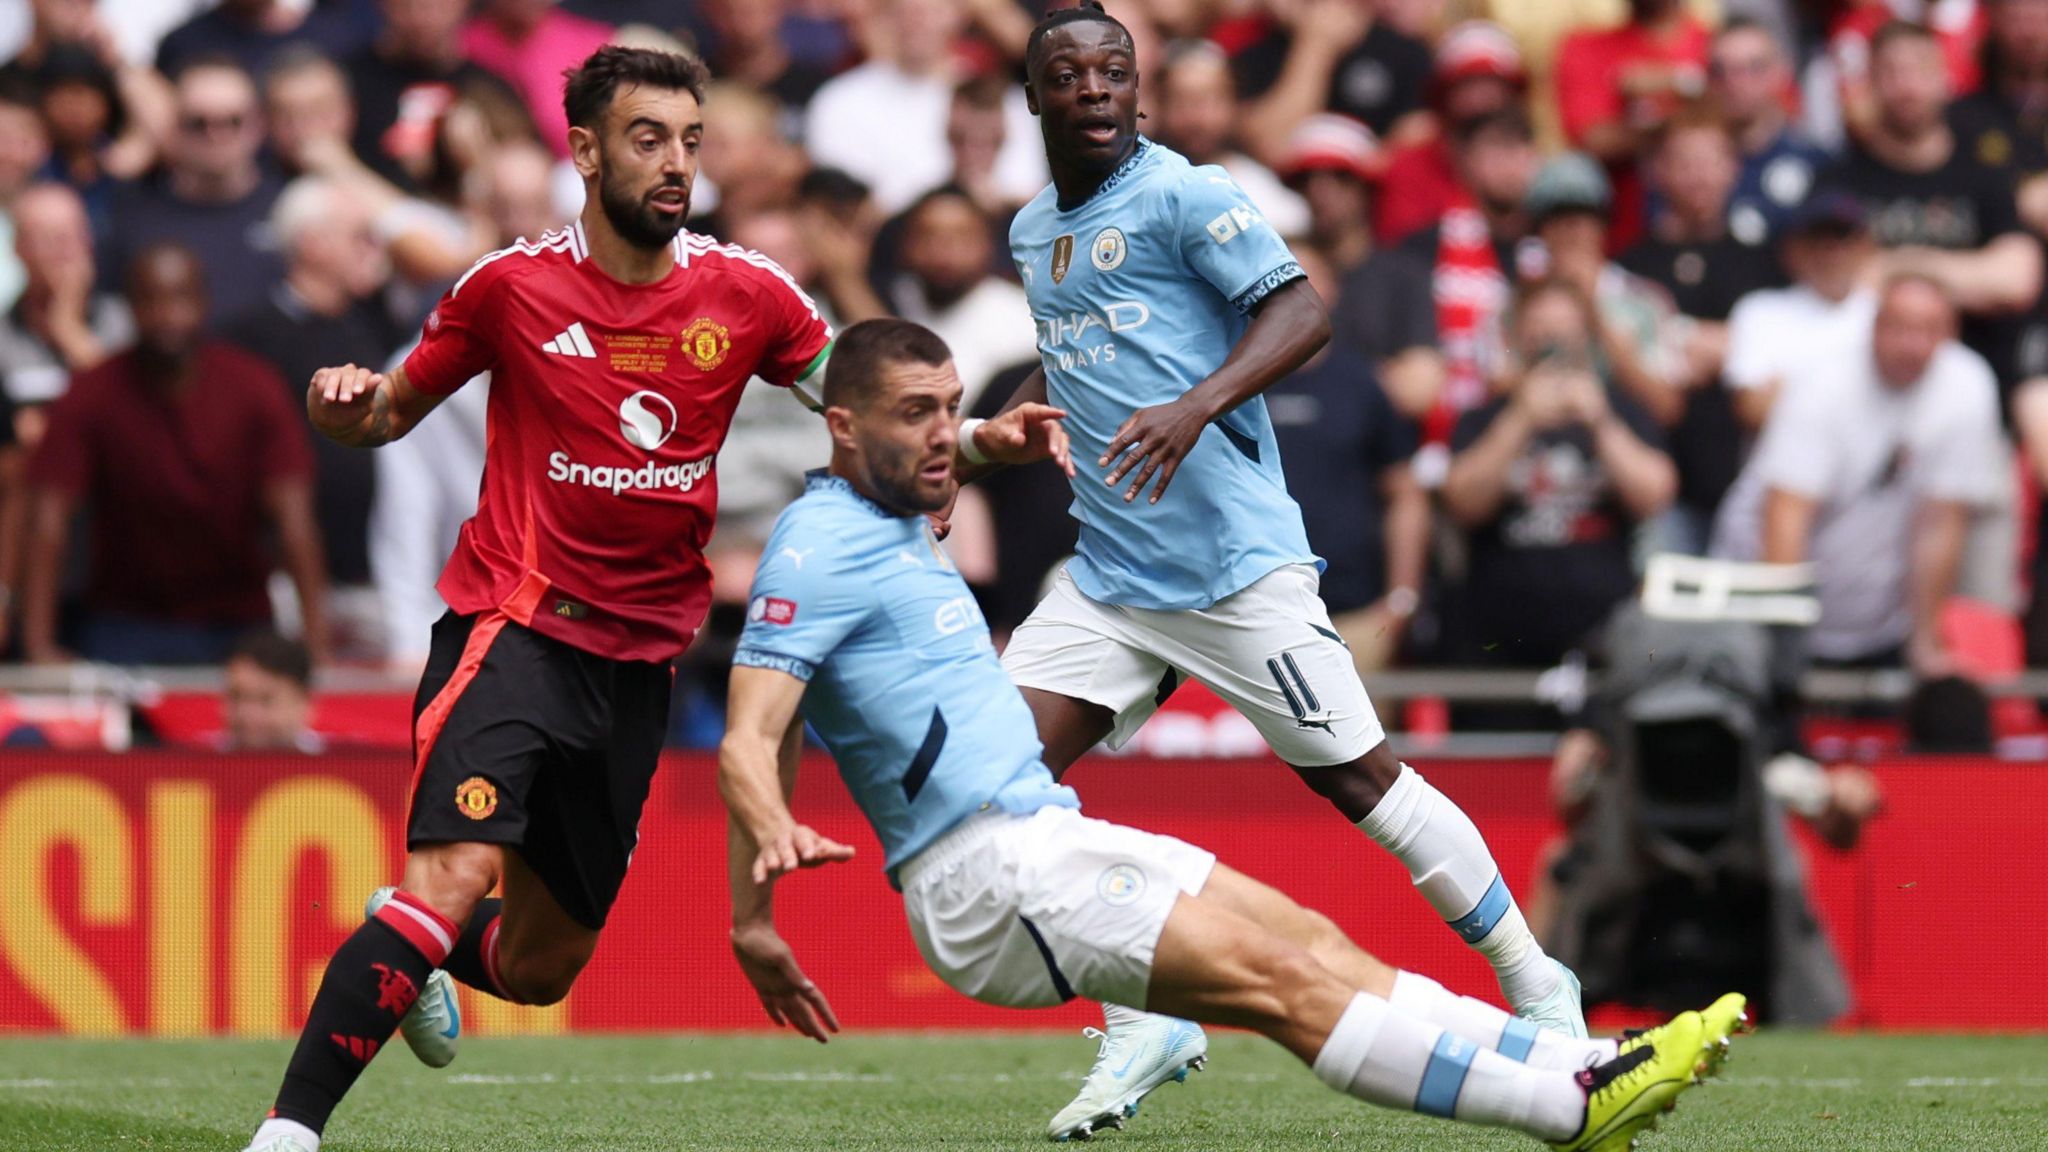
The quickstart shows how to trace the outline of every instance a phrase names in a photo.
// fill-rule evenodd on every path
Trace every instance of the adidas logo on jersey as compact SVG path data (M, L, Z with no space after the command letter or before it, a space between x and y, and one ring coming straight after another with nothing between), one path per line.
M582 358L596 358L596 354L581 323L575 322L555 337L542 345L544 351L553 354Z

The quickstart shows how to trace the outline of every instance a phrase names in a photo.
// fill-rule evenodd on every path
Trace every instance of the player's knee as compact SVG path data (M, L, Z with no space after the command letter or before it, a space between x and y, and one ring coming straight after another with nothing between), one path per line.
M429 845L416 851L409 857L401 889L420 899L455 924L465 924L479 902L489 895L498 882L501 860L500 851L495 845L473 844Z
M1387 742L1383 741L1363 755L1346 763L1310 768L1295 767L1295 771L1317 792L1327 799L1354 823L1369 815L1399 779L1403 766Z
M1361 762L1355 761L1349 763L1315 767L1292 766L1297 775L1315 792L1336 807L1347 821L1355 823L1370 813L1384 793L1360 766Z

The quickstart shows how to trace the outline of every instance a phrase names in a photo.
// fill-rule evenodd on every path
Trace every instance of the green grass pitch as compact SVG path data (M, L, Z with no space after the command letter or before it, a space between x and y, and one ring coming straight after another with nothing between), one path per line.
M1018 1149L1043 1146L1043 1123L1067 1098L1095 1048L1078 1036L959 1034L846 1036L827 1047L785 1037L705 1035L474 1040L444 1073L424 1069L396 1041L344 1104L331 1128L327 1152L471 1152L483 1149ZM1721 1081L1688 1094L1644 1152L1887 1150L2048 1150L2048 1037L1883 1037L1765 1034L1738 1039L1736 1056ZM0 1150L238 1150L270 1099L289 1046L275 1042L74 1041L18 1037L0 1040ZM1533 1141L1380 1111L1332 1093L1278 1049L1251 1036L1216 1035L1209 1069L1154 1095L1129 1130L1098 1138L1097 1149L1438 1150L1538 1148Z

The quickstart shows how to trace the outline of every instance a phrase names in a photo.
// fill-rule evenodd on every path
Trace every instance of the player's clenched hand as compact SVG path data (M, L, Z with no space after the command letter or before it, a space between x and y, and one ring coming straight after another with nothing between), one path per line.
M1135 476L1123 498L1133 502L1156 474L1157 482L1149 501L1156 504L1166 491L1179 465L1194 448L1209 420L1206 414L1184 399L1138 410L1124 422L1097 463L1105 468L1116 462L1105 483L1114 488L1135 471Z
M851 860L856 852L853 848L825 837L805 825L793 824L785 832L759 840L759 850L752 872L755 883L763 883L800 868L815 867L827 863Z
M839 1024L825 997L802 971L788 945L770 923L737 924L730 934L733 950L743 972L755 989L770 1019L778 1025L786 1025L824 1044L829 1033L839 1031Z
M323 368L315 372L308 391L307 404L309 419L317 430L331 437L344 436L359 427L372 412L376 396L385 382L384 374L353 364Z
M976 448L990 461L1007 465L1019 465L1050 459L1071 478L1075 471L1070 456L1068 436L1061 422L1068 415L1064 410L1040 403L1024 403L982 423L974 431Z

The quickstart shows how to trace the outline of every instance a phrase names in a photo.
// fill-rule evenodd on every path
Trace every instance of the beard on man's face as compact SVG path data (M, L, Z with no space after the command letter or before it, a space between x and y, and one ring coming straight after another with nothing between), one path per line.
M672 216L657 211L647 196L633 191L624 178L607 171L600 178L600 205L609 223L620 236L635 247L650 250L668 246L681 229L688 215L687 205L683 212ZM661 188L684 188L679 176L650 191L657 191Z
M870 444L865 453L867 460L867 478L881 504L905 513L930 513L942 510L953 496L949 485L933 485L920 474L928 456L923 450L896 450L893 445Z

